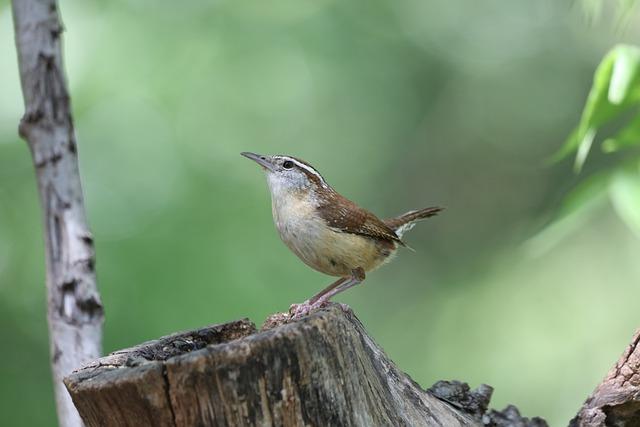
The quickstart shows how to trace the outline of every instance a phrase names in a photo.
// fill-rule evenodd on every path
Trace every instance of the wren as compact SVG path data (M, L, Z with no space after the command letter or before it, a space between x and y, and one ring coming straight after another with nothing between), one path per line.
M410 211L396 217L381 219L338 193L329 185L316 169L303 160L287 155L261 155L243 151L242 155L256 162L265 170L272 201L272 212L275 224L282 241L307 265L322 273L341 278L301 304L293 304L290 310L294 318L307 314L310 310L323 306L334 296L362 282L365 278L365 273L373 270L392 259L399 247L406 246L402 239L403 234L412 228L417 221L436 215L443 208L433 207Z

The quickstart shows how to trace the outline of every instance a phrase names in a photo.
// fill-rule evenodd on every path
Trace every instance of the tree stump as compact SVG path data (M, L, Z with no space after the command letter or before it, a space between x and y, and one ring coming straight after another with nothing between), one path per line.
M622 426L640 426L640 330L635 333L631 342L618 361L611 369L605 378L597 387L593 393L586 401L576 417L571 421L570 426L575 427Z
M440 382L429 390L423 389L395 366L369 336L354 314L338 305L332 305L291 323L285 314L272 316L260 332L247 319L176 334L113 353L80 369L66 379L65 383L81 416L88 426L419 426L546 425L541 419L528 420L521 417L515 408L510 407L502 413L487 410L492 389L485 385L471 392L466 384L454 382ZM511 424L512 419L521 424Z

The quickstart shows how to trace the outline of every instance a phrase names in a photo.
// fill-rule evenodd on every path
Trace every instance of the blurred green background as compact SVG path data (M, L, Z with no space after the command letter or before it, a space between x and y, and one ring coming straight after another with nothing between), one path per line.
M297 1L125 1L69 0L61 3L65 31L65 53L80 150L80 162L89 218L97 245L97 273L106 310L105 353L173 332L248 316L259 324L269 314L305 299L333 280L304 266L280 241L272 224L269 195L261 171L238 152L288 153L308 160L343 194L384 217L433 204L447 207L445 213L418 226L405 238L417 252L403 251L395 262L370 275L365 284L337 298L352 306L371 334L399 366L425 387L442 378L494 385L493 407L514 403L528 416L541 415L553 425L565 425L623 350L640 321L637 302L640 291L640 242L616 216L606 198L598 201L581 221L540 234L577 182L606 166L607 159L596 154L578 178L571 170L571 159L551 166L545 161L557 150L578 121L597 63L615 43L640 41L640 18L632 12L622 24L614 7L606 3L597 20L573 2L544 1ZM55 415L48 360L42 229L32 165L26 144L17 138L17 124L23 112L9 6L0 1L0 372L0 411L7 426L54 425Z

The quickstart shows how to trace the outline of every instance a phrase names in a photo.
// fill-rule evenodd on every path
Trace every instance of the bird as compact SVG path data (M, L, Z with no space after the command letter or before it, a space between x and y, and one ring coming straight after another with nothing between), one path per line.
M291 251L310 267L322 273L339 278L321 291L302 303L291 305L290 310L291 318L299 318L325 305L336 295L364 281L367 273L374 270L392 259L400 247L408 247L402 238L418 221L438 214L444 208L432 207L409 211L399 216L382 219L343 196L330 186L319 172L307 162L299 158L287 155L263 155L243 151L241 155L256 162L265 171L268 185L271 195L273 219L280 238Z

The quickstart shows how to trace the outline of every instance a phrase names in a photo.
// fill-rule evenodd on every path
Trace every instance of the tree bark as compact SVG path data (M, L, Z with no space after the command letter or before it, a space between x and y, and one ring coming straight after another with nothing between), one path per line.
M622 426L640 426L640 329L634 336L631 343L601 383L587 400L576 417L571 422L571 427Z
M346 312L337 304L289 323L285 314L271 319L259 333L248 319L177 334L111 354L80 369L65 380L74 402L88 426L460 426L504 425L541 426L547 425L540 419L529 420L521 417L515 408L510 407L503 412L487 411L492 388L483 385L472 392L466 384L441 381L429 390L424 390L396 367L375 343L352 312Z
M94 268L95 261L93 242L86 220L77 160L77 150L70 104L61 52L61 34L63 30L55 0L12 0L12 7L19 67L25 107L25 113L19 126L19 133L27 142L33 158L44 222L46 262L46 283L48 298L48 318L52 372L59 421L62 426L81 426L82 422L70 399L62 381L72 370L101 354L103 310L96 283Z

